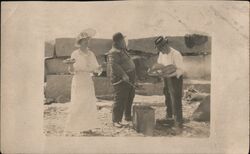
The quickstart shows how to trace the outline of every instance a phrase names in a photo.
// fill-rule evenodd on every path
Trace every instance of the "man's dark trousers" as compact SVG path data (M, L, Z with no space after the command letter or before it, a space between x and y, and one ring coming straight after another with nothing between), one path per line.
M168 78L164 78L164 88L165 102L167 109L166 108L167 116L167 117L172 118L174 114L174 120L180 124L182 124L183 120L182 105L182 95L183 79L181 75L179 78L175 77Z
M131 109L133 101L135 95L135 91L134 87L124 81L112 87L114 87L114 101L113 108L112 121L115 122L121 122L122 120L123 114L125 115L125 119L131 119ZM133 71L126 74L129 76L130 83L134 84L135 82L135 72Z

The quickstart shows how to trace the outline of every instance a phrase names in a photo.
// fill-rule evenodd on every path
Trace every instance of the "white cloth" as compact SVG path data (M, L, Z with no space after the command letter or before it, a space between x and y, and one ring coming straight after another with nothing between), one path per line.
M170 52L168 54L164 54L160 52L159 55L158 60L157 58L157 63L161 64L165 66L172 64L176 66L177 70L176 71L176 75L178 79L183 73L183 58L181 54L181 53L170 47Z
M72 54L70 58L75 59L74 67L75 73L72 80L71 95L71 103L67 123L66 121L65 132L71 131L69 132L78 132L85 131L97 128L101 128L100 123L98 119L98 113L96 105L96 100L93 81L91 77L90 72L91 72L98 68L98 63L95 56L92 52L88 50L88 52L84 53L79 50L75 50Z

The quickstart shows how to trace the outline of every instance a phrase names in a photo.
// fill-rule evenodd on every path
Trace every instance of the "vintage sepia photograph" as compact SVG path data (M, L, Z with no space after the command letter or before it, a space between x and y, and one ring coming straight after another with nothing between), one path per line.
M83 24L83 30L74 36L70 37L59 37L52 40L45 40L44 53L45 54L44 61L45 70L44 79L44 133L48 136L110 136L114 137L121 136L162 136L169 137L173 136L190 137L209 137L210 131L210 101L211 67L211 55L212 35L205 32L191 33L187 31L181 35L168 35L168 27L161 27L162 34L147 35L148 31L141 31L146 37L133 36L131 39L126 33L120 31L113 31L109 29L109 33L104 37L96 37L96 34L100 33L96 27L88 27ZM170 15L165 15L164 18L159 18L156 22L171 22L174 20L178 21L178 17L175 19ZM134 30L123 25L123 29L127 27L132 34ZM121 23L112 23L119 27ZM153 30L154 26L147 27ZM181 26L185 27L179 22Z
M1 135L0 153L88 153L126 153L130 154L141 153L206 153L211 154L228 153L245 154L249 148L249 2L219 1L206 1L202 2L194 1L89 1L87 2L3 2L1 6Z

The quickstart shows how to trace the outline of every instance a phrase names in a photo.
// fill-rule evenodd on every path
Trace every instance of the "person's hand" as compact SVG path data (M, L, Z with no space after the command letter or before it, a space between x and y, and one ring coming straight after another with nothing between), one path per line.
M165 66L164 65L157 63L156 63L152 66L151 70L153 71L161 69Z
M99 74L98 75L98 76L103 72L103 68L104 67L100 66L95 70L95 73Z
M129 78L128 75L124 75L122 78L123 81L128 82L129 82Z
M68 64L74 64L75 63L75 59L67 58L69 59L63 60L63 63Z
M150 76L162 76L162 71L160 70L154 70L150 68L149 70L148 68L147 74Z

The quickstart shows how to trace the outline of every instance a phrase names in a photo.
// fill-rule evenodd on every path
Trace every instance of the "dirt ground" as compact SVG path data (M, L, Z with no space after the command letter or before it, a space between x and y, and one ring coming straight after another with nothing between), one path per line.
M188 102L183 100L183 104L184 126L182 132L176 130L176 129L163 126L156 124L155 128L153 132L153 136L165 136L172 137L170 136L187 137L209 137L210 122L201 122L193 121L191 117L192 113L198 106L200 102ZM112 126L111 118L112 114L111 113L111 109L112 101L100 100L97 102L99 118L102 123L102 128L93 132L95 133L87 134L80 133L78 134L68 134L65 136L115 136L134 136L138 137L141 136L145 136L141 133L139 133L134 130L131 122L128 126L121 128L116 128ZM54 103L49 105L44 105L44 133L48 136L61 136L65 135L63 132L65 122L68 114L69 108L70 103ZM139 102L143 104L147 104L151 106L155 109L155 118L158 119L164 118L165 114L164 96L148 96L136 95L134 102L134 104L138 104Z

